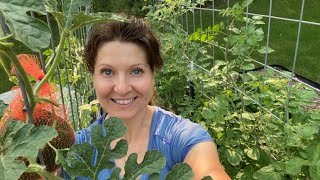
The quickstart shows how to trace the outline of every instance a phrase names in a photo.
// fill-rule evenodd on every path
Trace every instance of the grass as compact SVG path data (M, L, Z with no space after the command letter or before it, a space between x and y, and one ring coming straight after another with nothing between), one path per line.
M320 77L319 73L320 69L320 50L319 52L320 44L320 26L318 25L302 24L300 37L298 54L295 69L295 73L300 75L313 81L320 84ZM269 54L267 63L281 65L290 70L293 68L294 57L298 31L298 23L275 19L271 19L270 30L270 37L269 46L273 48L276 52ZM300 16L301 0L273 0L272 15L282 17L294 19L299 19ZM202 10L201 13L202 21L200 20L200 10L195 10L194 17L195 15L195 20L193 21L191 12L188 16L188 26L189 33L195 29L200 27L200 22L202 22L202 26L204 29L208 26L212 26L212 11ZM320 23L320 0L309 0L305 2L303 20ZM269 1L265 0L255 0L249 7L249 12L268 15L269 9ZM266 24L261 26L267 36L268 18L262 18ZM264 55L258 55L253 58L261 62L265 61ZM219 13L215 11L215 23L221 22L221 17L219 17ZM217 5L219 9L226 7L226 3Z

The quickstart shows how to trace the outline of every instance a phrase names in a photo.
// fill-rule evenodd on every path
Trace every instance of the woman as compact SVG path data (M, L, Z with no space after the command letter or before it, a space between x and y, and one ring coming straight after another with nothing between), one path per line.
M138 153L138 163L142 162L145 152L149 149L158 149L166 158L166 166L160 171L161 179L163 179L176 163L185 162L191 166L195 175L194 179L201 179L202 177L210 175L215 179L230 179L219 161L218 155L215 144L209 134L200 126L151 104L152 99L154 95L155 71L161 68L163 63L160 53L160 46L158 41L145 23L140 19L134 19L129 22L110 22L97 25L92 29L89 39L85 48L84 55L88 68L93 76L93 82L98 101L107 114L96 121L89 128L79 131L76 135L77 143L82 143L90 141L90 132L92 127L99 124L110 117L117 117L123 120L128 131L122 138L128 141L128 153L124 158L115 160L116 166L121 168L121 174L124 175L124 165L130 153ZM106 178L110 177L110 170L105 170L98 176ZM116 142L112 142L111 148L115 147ZM143 175L141 179L147 178L147 175Z

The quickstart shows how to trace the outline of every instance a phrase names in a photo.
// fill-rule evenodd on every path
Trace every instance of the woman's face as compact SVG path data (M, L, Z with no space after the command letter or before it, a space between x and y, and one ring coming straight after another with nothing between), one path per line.
M129 120L132 118L142 116L142 114L146 112L147 106L153 96L154 75L147 62L147 57L143 48L133 43L125 42L114 41L103 44L97 51L96 62L94 67L93 78L94 87L96 91L97 98L104 110L109 113L110 116L120 118L124 120Z

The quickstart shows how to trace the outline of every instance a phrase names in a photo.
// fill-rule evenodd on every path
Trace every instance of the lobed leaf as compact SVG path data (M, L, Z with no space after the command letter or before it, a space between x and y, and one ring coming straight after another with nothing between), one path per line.
M176 179L183 180L188 180L193 178L194 177L194 173L193 173L191 168L188 164L184 163L178 163L180 164L176 164L173 168L173 170L168 173L165 179L168 180Z
M66 160L67 166L64 166L65 169L67 173L71 176L79 176L90 177L94 177L94 172L95 174L94 168L91 163L91 160L93 156L93 151L91 145L88 143L85 143L81 144L76 144L71 147L66 156Z
M124 180L131 179L135 179L139 176L143 174L151 174L160 172L160 171L164 166L166 161L164 156L159 151L155 150L148 150L145 155L143 160L140 165L137 162L137 157L138 157L136 153L130 154L127 161L126 162L125 167L125 171Z
M67 173L73 177L78 176L82 176L95 179L98 175L101 170L105 169L111 169L114 167L114 163L111 159L116 159L125 156L127 152L128 146L127 142L124 140L120 140L117 144L115 148L111 150L110 147L111 142L121 137L125 134L127 130L120 119L112 117L103 122L104 129L98 125L92 128L91 134L91 138L92 146L88 143L78 144L72 146L67 154L66 161L67 165L65 168ZM97 153L96 160L93 159L94 153ZM93 151L92 145L95 149ZM118 172L116 170L113 174Z

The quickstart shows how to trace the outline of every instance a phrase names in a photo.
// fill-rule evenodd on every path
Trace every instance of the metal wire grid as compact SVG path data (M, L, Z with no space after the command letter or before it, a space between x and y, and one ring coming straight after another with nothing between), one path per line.
M268 53L266 53L264 59L264 63L258 62L260 61L252 60L256 63L260 65L265 69L270 69L276 72L282 76L288 78L290 82L288 84L288 91L286 99L285 110L286 117L281 120L285 123L287 121L289 114L288 109L290 102L290 98L293 92L291 91L293 83L291 82L299 82L319 93L320 90L304 82L296 77L295 76L296 65L298 60L299 40L300 42L301 26L303 24L308 24L313 25L320 26L320 23L316 22L308 21L303 20L303 16L304 10L305 0L302 0L300 10L300 19L294 19L282 17L274 16L272 14L272 6L273 0L269 0L268 14L261 14L253 13L249 12L249 6L247 6L245 15L247 20L246 23L246 29L248 26L248 17L255 15L261 16L268 19L267 37L266 44L266 50L268 49L270 42L270 32L271 20L274 19L298 23L298 27L297 31L298 31L294 53L293 65L292 70L290 75L279 70L273 67L268 65ZM192 21L193 31L195 31L196 23L194 22L199 21L200 25L200 29L203 29L202 24L202 11L212 11L212 27L215 23L215 12L220 12L222 9L216 9L215 6L214 0L212 0L212 8L205 8L200 5L197 7L187 7L193 12L191 17ZM276 119L280 120L280 117L274 114L260 103L256 101L251 97L243 90L238 88L234 89L248 98L267 112L271 114ZM189 33L189 26L188 22L190 17L187 12L184 18L182 21L183 29L186 29L186 37ZM195 62L190 61L191 65L191 72L195 66L201 71L206 74L210 75L209 71L199 65ZM211 98L207 94L197 87L193 86L198 91L203 94L204 97ZM195 10L199 10L199 20L195 19ZM215 55L215 50L213 45L212 47L212 52L213 62ZM226 5L230 8L230 0L227 0ZM263 80L262 84L265 85L265 80ZM186 56L188 56L188 52L186 52Z

